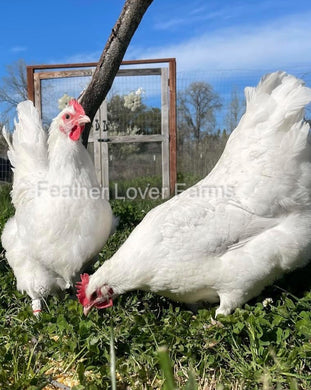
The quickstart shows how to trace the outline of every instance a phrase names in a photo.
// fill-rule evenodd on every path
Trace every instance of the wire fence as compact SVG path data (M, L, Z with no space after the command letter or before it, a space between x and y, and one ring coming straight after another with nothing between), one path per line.
M0 157L0 183L5 182L11 182L12 180L12 172L10 163L8 159L4 157Z
M177 119L178 138L177 147L177 167L179 175L179 180L185 180L190 185L207 175L217 162L224 148L230 133L234 130L245 111L245 102L244 89L248 86L256 86L263 75L277 70L275 69L254 69L248 70L243 69L239 70L223 70L204 72L181 72L177 74L177 88L179 96L185 92L189 91L189 86L199 82L206 83L210 86L219 100L219 106L213 110L213 117L207 115L205 120L210 122L210 126L205 126L201 123L202 134L199 140L194 137L191 126L185 124L185 111L179 110L180 104L180 98L178 101L177 110L178 114ZM311 87L311 71L309 67L303 66L296 66L288 69L284 69L286 72L304 80L306 85ZM306 119L311 119L311 103L306 108ZM195 120L195 109L192 113L192 120Z
M245 109L244 88L248 86L256 86L263 75L276 69L241 69L239 70L224 70L200 72L177 72L177 164L178 180L184 180L189 185L208 174L219 158L224 148L229 135L236 126ZM160 75L147 76L117 76L107 97L108 107L108 134L118 135L161 134L161 100ZM116 182L124 181L141 177L161 177L161 149L159 144L134 144L109 145L109 167L111 179ZM90 81L91 75L82 77L73 77L43 80L41 82L42 113L43 121L46 127L59 112L58 101L65 93L77 98ZM220 103L202 120L199 138L195 136L193 122L191 127L190 122L195 120L195 107L189 108L188 119L185 115L186 106L181 104L190 87L195 83L208 84ZM311 87L311 70L305 66L297 66L283 70L304 80L307 86ZM0 181L10 181L12 177L9 162L4 158L0 159ZM306 118L311 119L311 104L306 109Z

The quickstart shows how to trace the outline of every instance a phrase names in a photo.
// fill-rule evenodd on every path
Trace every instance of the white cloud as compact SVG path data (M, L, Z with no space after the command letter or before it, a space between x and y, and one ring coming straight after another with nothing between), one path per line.
M71 56L54 58L49 60L49 64L70 64L81 63L96 62L100 59L101 51L99 50L97 51L92 52L78 53L76 54Z
M166 30L179 25L184 25L186 21L186 19L182 18L173 18L175 19L170 19L166 21L160 21L155 24L155 29L162 30Z
M311 63L311 42L309 38L311 11L303 14L294 15L261 25L249 25L225 29L203 34L174 45L168 45L164 47L134 48L130 47L128 54L141 58L153 58L176 57L179 71L190 71L215 69L256 68L276 68Z
M226 19L224 18L232 17L232 9L229 15L228 9L222 9L215 11L211 12L207 12L207 6L202 6L204 7L195 8L183 13L182 12L183 16L177 16L174 18L162 19L156 22L154 26L155 30L173 30L179 28L184 28L188 26L194 26L205 21L213 20L214 19L221 18Z
M13 46L15 47L11 47L10 50L11 52L15 53L24 52L28 50L29 49L25 46Z

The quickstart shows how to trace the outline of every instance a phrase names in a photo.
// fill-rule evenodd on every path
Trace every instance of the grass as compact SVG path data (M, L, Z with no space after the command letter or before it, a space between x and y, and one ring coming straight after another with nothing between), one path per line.
M112 308L101 312L93 311L87 318L83 317L82 308L69 292L62 298L52 297L47 300L47 306L40 319L36 321L31 312L29 298L16 291L14 277L3 255L0 264L0 389L52 389L51 380L66 384L74 390L110 389L110 338L112 325L114 333L117 389L218 389L266 389L310 390L311 386L311 318L310 267L289 275L277 284L266 289L262 295L227 317L220 317L217 322L211 320L215 313L215 306L207 306L194 313L186 307L150 293L135 292L119 297ZM115 235L111 237L101 254L97 267L117 249L136 225L154 204L149 201L141 202L113 201L112 205L116 214L120 216L120 225ZM0 190L0 220L1 228L13 210L8 197L8 187ZM272 299L262 304L267 297Z

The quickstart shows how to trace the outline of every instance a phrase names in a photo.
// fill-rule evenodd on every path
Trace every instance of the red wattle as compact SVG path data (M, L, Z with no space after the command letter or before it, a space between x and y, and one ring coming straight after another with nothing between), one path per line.
M80 137L83 130L84 129L80 126L76 125L77 126L74 126L69 135L70 139L74 141L78 141Z

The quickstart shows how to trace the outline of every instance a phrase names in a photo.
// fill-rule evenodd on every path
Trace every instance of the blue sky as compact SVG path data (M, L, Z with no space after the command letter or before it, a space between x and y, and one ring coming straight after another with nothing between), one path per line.
M189 78L197 79L208 72L214 80L229 77L238 84L239 74L243 74L246 85L254 85L265 72L281 69L305 78L309 84L311 77L311 4L310 0L250 0L246 1L230 0L154 0L132 40L124 59L176 57L178 75L187 74ZM124 0L67 0L39 1L11 0L1 2L0 7L2 32L0 66L0 78L5 75L6 66L21 58L28 64L47 64L97 61L102 51L113 26L122 9Z
M211 0L154 0L149 8L128 49L124 59L167 57L177 57L178 71L192 71L214 69L284 68L297 65L311 65L311 42L310 38L311 2L307 0L267 0L247 1L227 0L223 1ZM76 62L81 61L97 61L124 3L124 0L67 0L39 1L12 0L1 2L0 9L2 17L1 24L2 30L0 76L4 74L6 65L22 57L29 64Z

